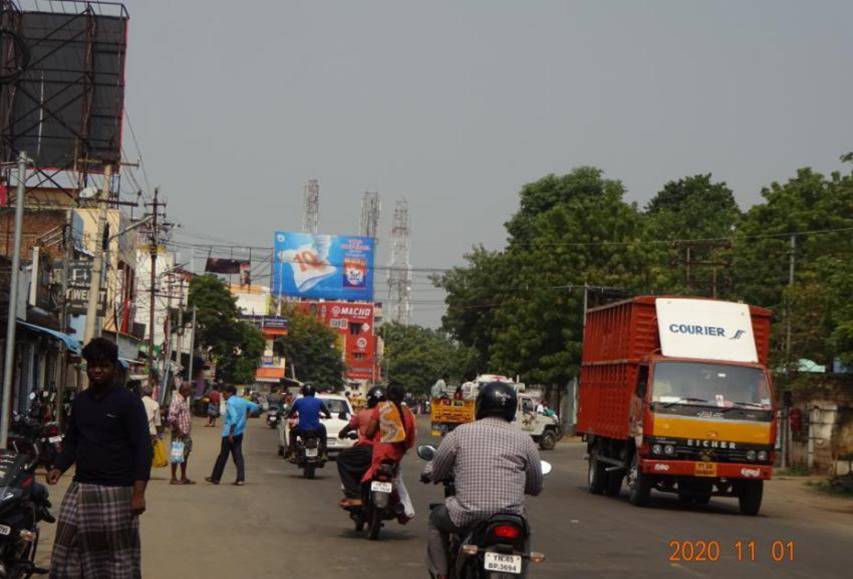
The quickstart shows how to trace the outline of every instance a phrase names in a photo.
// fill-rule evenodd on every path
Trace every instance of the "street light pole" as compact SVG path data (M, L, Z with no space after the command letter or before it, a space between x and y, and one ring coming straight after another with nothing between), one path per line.
M7 449L9 427L12 381L13 374L17 315L17 304L23 221L25 198L25 178L27 159L26 152L20 151L18 158L18 180L16 192L14 247L12 258L6 341L6 346L3 379L2 406L0 417L0 448Z

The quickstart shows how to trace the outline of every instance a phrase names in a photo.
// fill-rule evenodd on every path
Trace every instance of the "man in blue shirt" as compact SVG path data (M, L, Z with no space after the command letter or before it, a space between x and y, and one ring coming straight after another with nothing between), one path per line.
M302 387L302 397L296 400L286 418L291 418L294 414L298 414L298 425L290 431L288 443L288 456L293 456L297 437L304 437L310 434L316 435L319 440L319 452L324 457L326 453L327 434L325 426L320 420L321 412L327 419L331 418L331 414L323 401L316 398L314 386L307 384Z
M221 449L210 477L204 479L213 484L219 484L229 455L232 454L237 470L237 477L234 484L241 487L245 482L245 473L244 460L242 452L242 444L248 413L259 409L258 405L235 395L237 391L236 386L230 385L225 388L223 395L226 401L226 411L222 435Z

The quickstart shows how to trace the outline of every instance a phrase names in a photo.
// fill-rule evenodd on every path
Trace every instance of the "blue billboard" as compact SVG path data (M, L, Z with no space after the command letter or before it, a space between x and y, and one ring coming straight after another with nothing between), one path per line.
M271 285L273 295L282 295L299 298L337 300L373 301L373 278L374 240L368 237L350 236L338 236L276 231L274 241L273 279Z

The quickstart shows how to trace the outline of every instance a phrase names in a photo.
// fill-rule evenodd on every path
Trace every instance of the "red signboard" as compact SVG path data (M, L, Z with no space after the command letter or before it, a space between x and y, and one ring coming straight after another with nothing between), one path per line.
M340 343L344 352L347 379L378 379L376 364L376 338L374 326L374 304L367 302L347 302L331 301L315 302L301 302L300 306L306 311L313 313L320 321L337 330L340 338Z

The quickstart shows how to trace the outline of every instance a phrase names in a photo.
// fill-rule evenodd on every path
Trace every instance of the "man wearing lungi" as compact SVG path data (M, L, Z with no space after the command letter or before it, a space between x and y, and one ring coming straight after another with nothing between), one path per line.
M119 579L136 579L141 577L139 517L145 510L145 491L151 468L152 450L146 412L141 399L117 382L118 352L116 345L104 338L95 338L85 347L82 354L86 361L89 387L75 397L62 452L47 475L47 482L52 485L57 483L63 472L76 464L74 479L64 497L60 510L52 556L50 577L54 578Z

